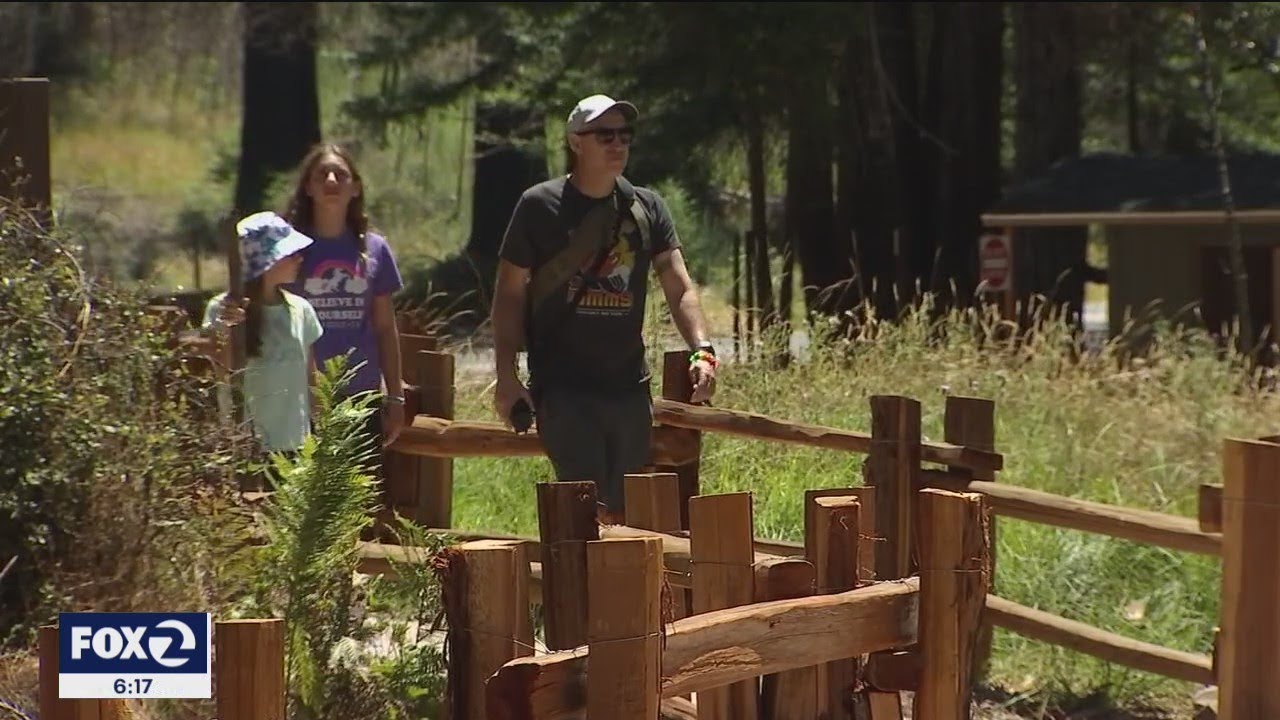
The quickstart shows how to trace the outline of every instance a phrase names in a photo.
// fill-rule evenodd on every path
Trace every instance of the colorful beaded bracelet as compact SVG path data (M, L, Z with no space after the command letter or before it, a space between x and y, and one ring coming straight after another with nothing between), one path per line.
M699 350L691 354L689 361L691 365L699 361L705 361L714 369L718 368L718 359L712 354L704 350Z

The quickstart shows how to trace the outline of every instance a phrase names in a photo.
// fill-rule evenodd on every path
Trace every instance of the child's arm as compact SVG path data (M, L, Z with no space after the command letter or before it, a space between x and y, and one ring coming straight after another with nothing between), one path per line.
M320 409L315 392L317 368L314 347L308 347L308 394L310 411L313 419L319 415Z
M307 348L307 372L309 407L312 418L317 417L321 410L315 391L317 383L318 365L315 348L315 343L323 334L323 328L311 304L303 300L302 304L304 317L303 331L305 344Z

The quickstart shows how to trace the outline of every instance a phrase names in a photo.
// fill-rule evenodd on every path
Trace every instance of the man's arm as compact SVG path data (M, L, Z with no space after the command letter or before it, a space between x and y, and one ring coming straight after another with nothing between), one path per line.
M528 281L531 274L529 268L522 268L504 259L499 262L491 313L491 322L494 336L495 370L499 379L517 377L517 351L523 342L525 331L524 323Z
M680 249L677 248L659 253L654 259L654 269L658 276L667 302L678 330L690 349L696 348L699 344L709 341L707 326L696 286L689 274Z

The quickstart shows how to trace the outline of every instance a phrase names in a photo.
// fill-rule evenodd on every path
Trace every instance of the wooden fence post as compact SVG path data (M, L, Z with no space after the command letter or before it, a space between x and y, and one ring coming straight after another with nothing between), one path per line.
M872 441L867 463L868 483L876 488L876 524L877 528L876 577L881 580L901 579L910 575L916 563L913 545L915 504L915 488L921 461L921 408L919 402L910 398L894 396L874 396L870 398L872 420Z
M1200 485L1198 491L1198 521L1200 532L1211 533L1222 533L1222 507L1223 485L1206 483Z
M662 634L661 600L663 577L663 551L661 538L645 538L596 540L586 544L588 595L587 645L590 661L587 665L587 719L657 720L661 700Z
M1221 623L1217 661L1220 720L1248 720L1280 717L1280 684L1275 681L1275 669L1280 662L1280 616L1276 612L1276 588L1280 580L1280 513L1280 445L1264 441L1226 439L1223 450L1222 537L1222 576Z
M448 625L449 659L445 717L451 720L486 720L486 680L509 660L533 655L533 633L529 610L529 561L527 540L480 540L460 544L445 550L440 568Z
M47 78L0 79L0 196L24 206L44 229L52 229L50 131L50 84Z
M944 425L944 442L991 451L995 451L995 402L988 399L948 395L945 402ZM993 626L988 622L984 622L980 631L975 668L976 675L981 678L987 674L993 640ZM990 556L992 591L996 592L995 579L996 545L996 517L989 518L988 544ZM996 481L995 473L991 471L968 471L952 467L953 471L968 472L974 480Z
M536 487L543 575L542 596L545 641L549 650L569 650L587 643L588 578L587 573L587 542L599 540L599 526L597 522L597 495L595 482L580 481L576 482L541 482Z
M695 496L688 502L690 527L690 560L693 576L693 613L698 614L750 604L754 601L754 555L752 496L749 492ZM759 698L758 681L744 681L698 693L698 715L701 720L757 720Z
M818 594L832 594L854 589L859 583L859 569L858 560L860 540L859 499L851 496L829 496L812 498L812 527L806 528L806 553L815 567ZM834 720L852 720L855 716L855 696L860 662L857 657L828 663L819 670L819 715Z
M922 673L913 716L933 720L969 720L975 655L990 578L986 515L982 495L975 493L958 494L942 490L926 489L920 491L919 506L921 556L918 642L922 661Z
M875 576L877 580L895 580L911 575L917 565L916 538L916 490L921 461L921 410L919 402L910 398L895 396L872 396L870 400L872 420L872 443L865 465L866 483L874 488ZM877 689L892 691L908 688L897 687L915 678L919 660L917 649L913 647L871 654L866 666L866 674Z
M40 720L126 720L134 716L124 699L60 699L58 687L59 647L58 625L48 625L39 627L39 667L38 671Z
M818 665L763 676L761 680L761 720L811 720L818 716L820 686ZM807 560L791 557L766 559L755 564L755 603L812 596L816 589L816 575L814 565Z
M214 668L216 709L218 720L282 720L286 717L285 624L283 619L221 620L215 623L215 655Z
M379 506L376 526L370 529L369 534L387 541L394 541L394 516L398 513L418 523L422 517L419 512L420 480L424 458L390 450L383 453L383 481L379 493ZM404 410L406 424L412 423L414 416L423 413L420 382L422 358L418 355L422 350L435 349L435 339L429 336L415 335L402 332L399 337L404 391L406 402Z
M674 473L648 473L644 474L631 474L624 477L625 521L629 527L666 533L679 533L682 529L680 506L680 489L678 476ZM672 610L672 621L688 616L690 604L689 591L674 586L671 590Z
M452 528L452 505L454 458L422 457L419 461L419 474L417 480L417 521L425 527ZM455 414L455 359L451 353L434 350L419 352L418 377L421 413L440 418L453 419Z
M676 473L680 480L680 499L681 529L690 529L688 504L691 497L699 495L699 473L702 432L695 430L680 428L679 432L686 434L691 438L691 443L697 450L693 459L685 464L674 466L655 466L659 471ZM684 403L689 401L693 390L689 375L689 352L682 350L664 352L662 376L662 398Z

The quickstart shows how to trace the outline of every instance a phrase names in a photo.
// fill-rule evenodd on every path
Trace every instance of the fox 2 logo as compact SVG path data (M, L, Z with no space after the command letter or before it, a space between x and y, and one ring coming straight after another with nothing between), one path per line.
M156 673L204 674L209 672L210 658L210 615L203 613L61 613L59 620L59 674Z

